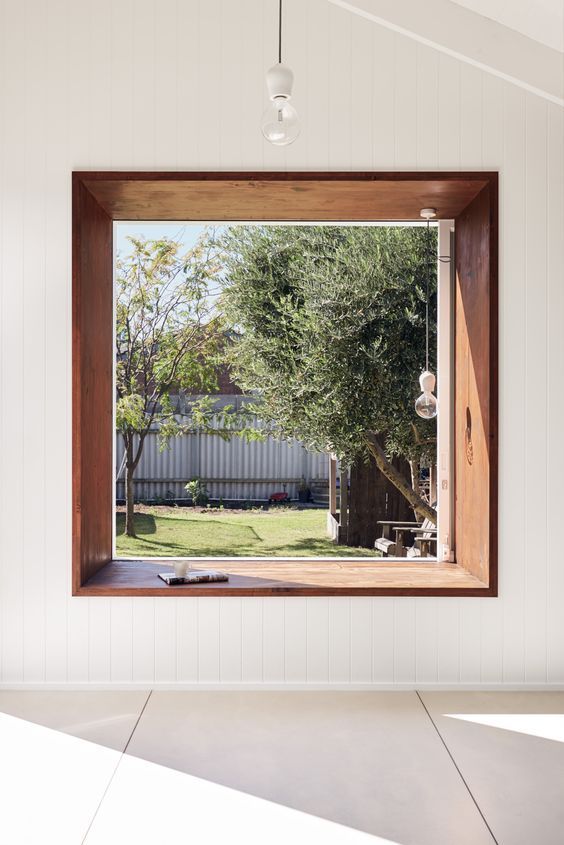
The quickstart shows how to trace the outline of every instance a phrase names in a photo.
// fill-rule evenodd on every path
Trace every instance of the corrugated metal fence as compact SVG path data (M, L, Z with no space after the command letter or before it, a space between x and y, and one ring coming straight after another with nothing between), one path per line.
M135 475L135 495L138 500L186 498L185 483L197 477L204 481L211 498L230 500L265 500L275 492L286 491L291 498L295 498L302 477L309 483L328 479L328 455L310 452L297 442L283 441L270 437L263 441L248 442L236 435L226 442L218 436L206 434L189 434L171 440L170 447L160 451L157 432L151 432L146 439L142 456ZM124 450L122 437L118 434L116 440L116 476L122 464ZM116 494L118 499L125 498L123 471L117 482Z

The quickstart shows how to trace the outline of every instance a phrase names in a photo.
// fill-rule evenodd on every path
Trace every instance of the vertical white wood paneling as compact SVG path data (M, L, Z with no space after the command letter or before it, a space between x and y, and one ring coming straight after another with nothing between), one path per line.
M467 64L462 64L460 68L460 159L463 169L480 169L482 165L482 79L483 75L481 71Z
M155 599L150 597L134 598L132 613L132 677L134 682L139 683L150 682L155 676Z
M89 609L88 620L88 681L95 683L108 683L111 679L111 603L109 599L88 598Z
M285 665L285 608L283 599L274 597L262 599L263 615L263 679L265 683L284 683Z
M300 597L294 598L284 598L284 678L287 683L305 683L307 679L307 599Z
M24 113L24 205L23 298L24 332L23 355L23 472L26 520L23 533L24 567L25 574L23 611L24 627L23 638L24 682L42 682L45 677L45 513L44 504L46 492L45 459L46 450L45 433L45 269L46 137L45 76L38 77L32 62L26 60L23 105ZM26 13L26 29L25 48L26 56L35 55L42 66L46 65L46 48L44 36L46 24L46 5L40 3L31 15Z
M220 678L220 607L218 598L211 597L198 599L198 664L199 670L198 681L206 683L219 682Z
M416 49L417 83L416 93L417 139L416 153L418 169L430 170L438 168L439 156L439 57L436 51L417 43Z
M47 84L45 93L46 109L49 119L45 121L46 180L45 229L45 418L44 443L49 444L45 456L45 612L45 680L51 683L61 683L67 679L67 659L68 597L70 590L70 483L71 461L67 444L70 439L70 398L68 388L69 379L70 299L68 284L70 273L70 208L68 200L68 142L69 118L67 98L68 84L68 24L65 0L57 0L50 5L46 29L47 58L46 63Z
M393 682L394 678L394 601L384 598L373 598L372 603L372 678L374 682L384 684Z
M417 44L413 41L396 35L394 39L395 48L394 55L394 69L393 82L395 95L394 100L394 118L395 140L394 149L395 159L394 166L401 170L415 169L417 165L417 136L418 132L417 87Z
M415 682L416 670L416 651L415 647L416 637L415 614L416 600L412 598L393 599L393 681L402 684L411 684Z
M525 480L524 466L527 449L525 438L525 413L521 410L516 413L517 399L522 393L525 374L525 350L527 343L527 328L525 306L525 214L526 201L525 180L525 94L512 86L504 86L503 228L501 232L502 256L502 279L500 289L500 449L499 542L501 551L500 580L503 614L503 681L518 683L524 681L524 555L526 534L521 537L514 526L527 526L525 506Z
M263 616L263 606L261 601L250 597L246 597L241 600L242 604L241 635L241 681L248 683L258 683L262 681L263 673L263 643L262 638Z
M200 70L198 60L199 26L199 3L195 2L188 3L183 0L177 0L177 9L176 14L177 28L175 33L169 33L169 37L175 37L176 65L176 95L177 165L180 170L198 169L198 137L196 116L198 112L198 102L200 82Z
M178 161L178 125L179 115L183 108L178 99L179 78L177 72L177 50L180 45L176 36L178 29L178 7L177 0L159 0L155 5L155 19L153 52L155 56L154 75L154 89L155 93L154 106L148 111L155 128L155 165L160 169L176 168Z
M564 293L563 286L563 110L476 69L319 0L285 3L285 56L296 72L295 97L303 133L291 149L275 149L261 139L259 121L266 102L263 73L277 58L277 0L186 0L80 3L52 2L1 5L0 247L0 673L3 682L272 683L431 683L564 682L564 585L559 528L564 497L560 489L564 468L561 445ZM70 174L71 168L366 169L500 168L500 598L495 600L417 599L234 599L70 598Z
M459 606L460 620L460 680L465 683L479 683L481 678L482 635L480 602L462 599Z
M134 0L122 0L120 3L111 3L110 33L111 68L110 125L111 166L117 169L132 165L126 165L133 160L133 139L134 131L133 108L133 90L134 86L133 65L133 52L134 30L132 23Z
M439 112L439 167L443 169L458 169L461 165L460 150L460 80L461 66L459 62L441 53L438 58Z
M217 104L219 123L219 156L220 168L237 170L241 167L243 138L247 135L242 136L240 99L237 93L242 90L241 83L242 78L240 56L244 22L241 17L239 5L228 0L220 0L218 7L218 28L215 33L214 54L213 59L219 67L220 75L219 81L220 91L225 92Z
M260 121L267 102L265 79L265 67L263 61L263 45L260 38L245 38L244 30L249 20L260 15L257 11L255 0L242 0L240 4L232 4L238 10L240 33L237 40L237 52L236 59L241 71L240 84L243 95L237 98L240 119L241 145L240 155L242 168L249 171L261 167L263 142ZM301 80L295 93L301 114L304 110L303 103L306 93L305 74ZM306 144L303 137L302 144Z
M421 683L432 683L438 681L438 635L437 610L440 599L432 598L417 599L416 610L416 682Z
M368 597L360 597L350 601L350 681L355 684L366 684L371 682L372 672L372 599Z
M157 127L155 121L156 80L155 67L156 56L155 51L155 32L157 28L156 7L153 0L145 0L145 2L134 2L131 15L126 30L122 32L126 38L130 37L128 31L131 27L132 37L132 71L131 75L132 87L130 95L132 103L132 166L137 169L151 170L156 168L156 132L168 132L168 120L173 118L169 116L165 125Z
M295 80L292 95L292 102L298 113L300 119L301 131L295 142L284 149L285 168L289 170L307 170L308 160L307 129L304 124L307 120L306 100L307 92L308 52L310 48L307 29L304 25L304 9L302 4L286 3L283 6L284 17L283 24L283 61L288 62L294 73ZM256 118L246 128L246 132L251 131L255 134ZM241 135L245 138L245 130Z
M316 597L308 600L307 626L307 681L315 683L327 683L329 679L329 599L325 597Z
M176 636L177 652L177 678L180 683L197 683L198 676L198 599L194 597L183 597L177 600L177 632Z
M440 604L437 625L438 623L437 664L438 682L444 684L458 683L460 679L460 611L459 602L464 600L455 600Z
M156 682L172 683L176 680L177 660L177 626L176 613L178 602L167 597L156 597L154 608L154 643L155 677Z
M90 605L88 600L75 598L69 601L67 617L68 624L67 639L67 653L62 652L59 656L60 667L58 671L58 675L63 670L66 677L70 683L84 683L89 681L89 619ZM4 675L3 680L8 680Z
M564 391L559 387L564 369L564 332L562 328L564 316L564 286L562 282L564 271L564 167L564 110L552 105L548 108L548 126L547 267L548 394L547 399L547 466L549 470L547 484L547 675L549 682L557 682L564 678L564 617L563 606L564 586L564 569L562 565L561 526L564 509L564 494L561 481L564 476L564 450L562 446L562 422L564 418Z
M132 662L133 648L133 599L128 597L120 597L112 601L111 608L110 674L111 681L124 683L133 680L133 666Z
M25 160L23 139L25 135L25 71L27 55L25 49L25 7L21 4L4 5L2 66L4 106L2 110L2 230L1 248L2 288L0 350L2 397L0 404L1 424L1 441L0 468L2 483L2 495L0 499L0 530L2 578L1 582L2 632L2 672L5 680L16 682L23 680L24 670L23 638L24 630L24 522L26 485L32 481L24 478L24 419L24 366L23 261L25 247L24 236L24 186Z
M372 115L373 157L373 169L391 170L394 166L395 160L395 92L393 81L393 71L395 60L395 34L388 29L379 27L372 27L373 74L372 93L371 102L366 101Z
M350 682L351 666L351 599L347 597L330 597L329 602L329 680L334 683L346 683Z
M547 511L547 186L547 103L533 96L526 96L526 254L525 306L528 332L532 342L526 344L526 357L523 383L527 385L527 398L524 404L526 449L524 487L526 520L529 527L526 537L525 556L525 681L542 682L546 680L546 625L544 618L546 613Z
M330 98L328 108L329 158L329 169L346 170L351 168L351 107L352 103L351 92L351 15L339 7L329 4L329 38L330 60L328 69Z
M329 170L329 134L328 130L329 112L331 108L338 108L339 104L333 98L327 84L327 76L329 65L329 26L330 4L320 0L311 0L306 4L299 4L302 14L305 10L308 40L307 45L307 90L301 95L300 102L303 103L302 130L303 136L302 141L306 147L307 168L311 170Z
M351 67L350 92L351 110L350 114L351 128L351 165L354 169L367 170L372 169L374 139L373 134L372 95L374 79L374 54L372 48L373 36L372 27L365 27L365 21L357 16L351 16Z
M109 162L111 158L112 137L111 133L112 101L112 47L111 30L107 23L111 20L112 0L98 0L87 7L88 12L84 16L86 28L82 47L87 56L87 69L88 87L81 92L83 98L86 93L87 100L82 106L88 131L89 153L88 162L90 167L95 168L99 166L98 162Z
M240 682L242 677L242 614L241 599L236 597L226 597L220 599L220 680L227 682Z

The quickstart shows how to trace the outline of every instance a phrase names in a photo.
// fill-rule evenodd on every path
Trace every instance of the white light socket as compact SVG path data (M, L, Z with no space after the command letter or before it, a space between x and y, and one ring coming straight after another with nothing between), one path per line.
M278 63L269 68L266 74L266 83L270 100L281 98L288 100L291 98L294 76L292 70L286 65L282 63Z
M422 392L427 393L433 393L435 387L436 379L434 374L428 371L424 371L420 376L419 381Z

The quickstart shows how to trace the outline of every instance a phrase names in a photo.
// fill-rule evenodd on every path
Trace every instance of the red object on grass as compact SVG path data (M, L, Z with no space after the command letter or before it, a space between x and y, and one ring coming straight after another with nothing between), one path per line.
M278 492L270 495L269 502L279 502L288 501L289 497L287 492Z

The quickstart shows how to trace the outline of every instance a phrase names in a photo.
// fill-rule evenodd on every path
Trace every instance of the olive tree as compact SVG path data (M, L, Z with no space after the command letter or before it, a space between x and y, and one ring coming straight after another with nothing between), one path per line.
M312 450L329 451L348 464L371 457L417 513L436 521L436 514L431 504L419 495L413 472L411 482L390 462L394 455L404 456L415 466L436 449L436 424L416 417L413 403L419 391L418 377L425 364L425 309L427 285L432 298L436 291L436 230L412 227L309 226L258 226L237 226L224 230L216 244L224 267L222 305L238 337L230 353L239 385L257 396L257 411L279 436L298 439ZM436 324L433 317L430 324L431 367L435 367Z

